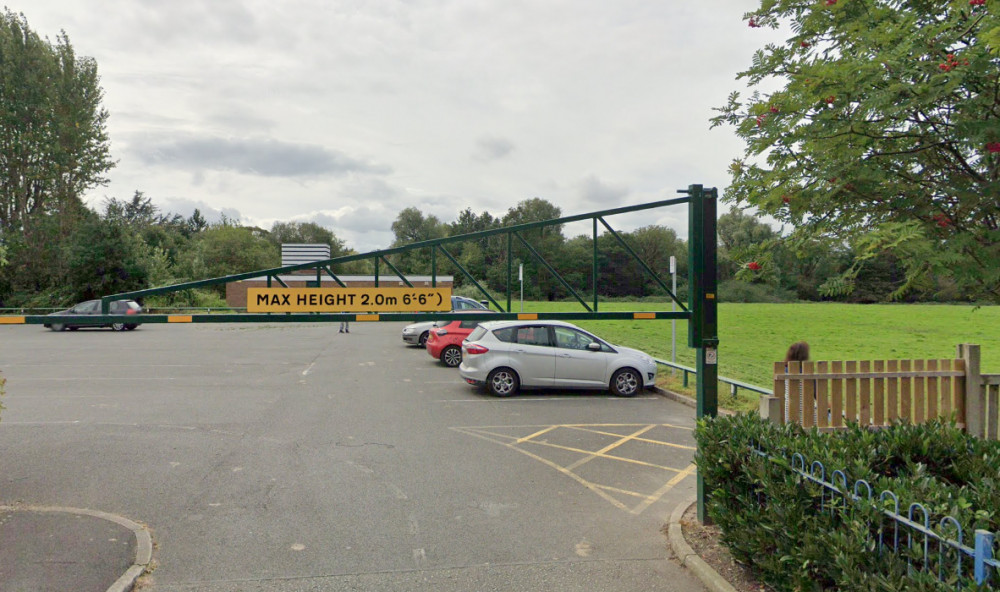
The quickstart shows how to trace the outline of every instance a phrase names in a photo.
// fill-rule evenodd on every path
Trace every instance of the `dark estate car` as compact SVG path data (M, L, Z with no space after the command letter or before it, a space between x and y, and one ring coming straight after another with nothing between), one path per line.
M55 331L61 331L65 329L75 330L81 327L111 327L114 331L134 330L139 324L120 322L109 323L61 322L55 318L50 322L44 324L45 327ZM56 317L70 315L74 316L95 315L101 315L101 300L90 300L78 304L67 310L52 313L47 316ZM120 315L134 315L143 313L142 306L132 300L120 300L109 303L109 314Z

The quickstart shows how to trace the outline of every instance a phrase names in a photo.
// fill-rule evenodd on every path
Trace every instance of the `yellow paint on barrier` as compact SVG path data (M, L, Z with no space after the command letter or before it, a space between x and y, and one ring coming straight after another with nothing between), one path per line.
M167 317L168 323L192 323L194 318L190 315L171 315Z
M21 316L4 316L0 318L0 325L7 324L25 324L25 317Z
M446 312L451 310L451 288L399 287L367 288L250 288L247 292L247 313L335 313Z
M357 322L379 321L379 314L360 314L355 317Z
M656 312L637 312L633 314L635 319L656 319Z
M518 316L518 320L537 320L539 316L535 313L519 313Z

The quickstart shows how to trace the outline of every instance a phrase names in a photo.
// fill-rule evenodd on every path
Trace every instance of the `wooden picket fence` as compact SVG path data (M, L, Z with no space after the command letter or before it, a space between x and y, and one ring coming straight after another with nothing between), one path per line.
M825 430L844 428L848 421L871 427L887 426L899 420L920 423L939 417L955 421L958 426L982 437L997 439L1000 422L1000 375L979 373L979 346L964 344L958 346L958 355L955 359L779 362L774 363L774 393L761 400L761 414L778 423L792 422Z

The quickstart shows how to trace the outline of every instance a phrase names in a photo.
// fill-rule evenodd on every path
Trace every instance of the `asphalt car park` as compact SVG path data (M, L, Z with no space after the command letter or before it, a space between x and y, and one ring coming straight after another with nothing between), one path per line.
M0 370L7 379L0 433L0 502L85 508L121 515L148 525L154 536L156 569L144 585L153 590L526 590L699 590L700 584L668 559L660 529L676 503L694 489L692 409L647 392L626 400L601 391L531 391L501 399L466 384L456 370L399 341L400 323L354 323L349 334L337 334L335 322L310 324L143 325L141 331L53 333L35 325L0 328Z

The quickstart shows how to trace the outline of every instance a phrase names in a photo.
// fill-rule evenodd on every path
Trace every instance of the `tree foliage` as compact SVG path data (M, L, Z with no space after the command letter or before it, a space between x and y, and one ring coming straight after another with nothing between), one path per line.
M863 0L762 0L758 9L744 16L751 27L787 27L794 33L782 43L771 44L756 52L749 68L740 74L755 91L745 100L734 92L712 125L731 125L746 142L745 156L731 166L732 183L725 197L740 205L749 205L795 227L793 239L833 237L850 244L858 258L840 279L827 285L827 293L849 292L863 263L892 250L906 270L906 279L895 293L902 295L932 274L948 278L970 294L1000 300L1000 60L997 56L1000 6L991 1Z
M108 114L100 105L103 95L94 59L76 56L67 36L61 33L54 45L31 30L24 17L6 10L0 17L0 232L23 231L31 238L31 221L43 213L62 212L77 206L84 191L107 180L102 176L113 166L106 126Z

